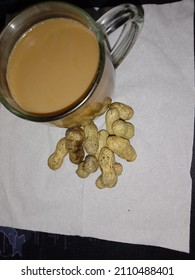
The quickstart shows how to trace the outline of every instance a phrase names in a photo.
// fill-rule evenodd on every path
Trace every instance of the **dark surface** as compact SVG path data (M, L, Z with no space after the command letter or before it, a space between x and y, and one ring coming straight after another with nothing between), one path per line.
M126 259L130 260L143 259L195 259L195 184L195 146L193 149L193 157L191 170L191 174L193 183L192 190L191 225L190 236L190 254L180 252L157 247L128 244L95 239L96 238L85 238L77 236L70 236L44 233L4 227L0 227L0 259L75 259L79 260L86 259ZM19 1L15 0L3 1L0 0L0 27L3 28L7 14L11 14L19 12L20 10L29 5L41 1ZM175 1L167 1L163 0L149 1L105 1L68 1L87 9L96 6L104 7L105 6L111 6L126 2L130 2L136 4L149 4L153 3L158 4L163 4L169 2L177 2Z
M130 3L138 5L155 3L156 4L162 4L181 1L182 0L130 0L132 1L124 0L125 1L119 0L90 0L86 1L74 0L68 0L70 1L65 1L79 6L82 8L101 7L109 7L117 5L122 3L126 3L130 2ZM18 12L26 7L35 3L48 1L50 0L27 0L29 1L23 0L0 0L0 27L4 24L6 13L14 13Z

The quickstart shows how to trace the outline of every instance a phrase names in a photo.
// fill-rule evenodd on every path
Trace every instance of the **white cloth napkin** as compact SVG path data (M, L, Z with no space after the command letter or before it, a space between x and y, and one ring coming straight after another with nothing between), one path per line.
M123 164L124 170L115 188L99 190L95 187L96 173L84 180L77 177L75 173L76 166L70 163L67 157L61 169L54 172L47 167L47 159L53 151L58 140L64 136L64 129L34 123L23 120L9 113L4 107L0 104L0 225L33 230L72 235L86 236L115 241L158 246L186 252L189 252L189 239L191 196L191 183L190 171L192 156L194 112L193 61L193 0L188 0L170 4L144 6L145 14L145 23L141 34L137 42L127 57L116 71L116 89L112 100L126 103L133 107L135 114L131 121L135 127L135 135L131 142L137 152L137 160L131 163L116 159ZM105 127L104 116L96 120L99 129Z

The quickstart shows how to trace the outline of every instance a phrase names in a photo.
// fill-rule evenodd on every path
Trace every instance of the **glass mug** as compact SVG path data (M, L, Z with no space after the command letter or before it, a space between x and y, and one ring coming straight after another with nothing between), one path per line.
M143 25L144 14L142 8L128 3L117 6L111 9L96 21L85 11L71 4L60 2L43 2L30 7L23 11L18 15L5 27L0 36L0 101L8 110L17 116L27 120L38 122L46 122L57 126L66 128L86 124L103 113L109 105L115 84L115 70L123 60L136 41ZM63 110L49 114L40 114L24 111L17 103L13 97L8 85L7 76L7 66L10 54L16 43L21 37L25 33L36 24L52 18L69 18L82 24L94 33L99 47L99 57L98 68L93 81L87 91L81 97L81 98ZM109 35L122 26L122 30L113 47L110 46L109 39Z

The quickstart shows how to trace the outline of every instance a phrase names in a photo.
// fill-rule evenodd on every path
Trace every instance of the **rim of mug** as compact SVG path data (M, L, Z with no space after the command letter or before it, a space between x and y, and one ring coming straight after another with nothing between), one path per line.
M104 36L98 23L84 10L74 4L70 4L66 2L56 1L47 1L49 2L44 2L29 6L18 14L8 23L2 31L0 35L0 40L5 34L7 29L14 25L12 24L33 9L39 8L39 12L47 6L53 7L60 6L66 8L72 9L74 11L80 16L85 19L90 26L90 29L88 25L88 28L95 34L99 47L99 63L98 68L95 75L94 80L86 92L82 94L81 98L75 101L75 103L67 107L66 108L50 114L42 114L40 115L25 111L18 105L16 101L15 101L19 109L18 109L11 105L1 93L1 88L0 91L0 102L11 112L18 117L36 122L49 122L57 120L67 116L79 109L91 96L98 85L103 73L105 64L106 54L104 43ZM27 27L26 29L15 42L16 43L21 36L33 25ZM47 19L52 18L56 18L52 16L36 22L38 23ZM10 95L12 95L9 88Z

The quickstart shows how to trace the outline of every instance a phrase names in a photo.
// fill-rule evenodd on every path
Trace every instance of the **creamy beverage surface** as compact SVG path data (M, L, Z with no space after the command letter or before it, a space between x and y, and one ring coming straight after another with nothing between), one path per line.
M37 114L51 114L62 110L70 106L80 99L86 92L92 83L96 75L99 62L99 46L96 38L92 31L80 23L70 19L56 18L44 20L44 21L35 25L22 36L15 45L9 58L7 70L7 79L10 90L14 99L25 111Z

